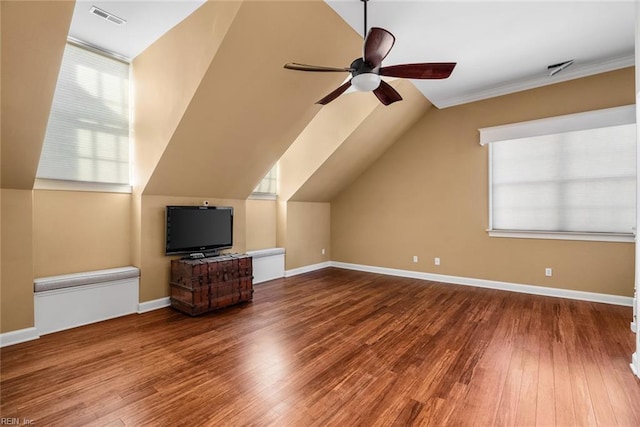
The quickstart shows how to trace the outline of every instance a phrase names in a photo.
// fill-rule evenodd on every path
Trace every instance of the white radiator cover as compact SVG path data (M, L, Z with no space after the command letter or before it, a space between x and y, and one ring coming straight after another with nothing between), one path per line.
M40 335L56 332L129 314L136 313L138 304L139 276L139 269L135 267L124 267L113 269L103 270L59 276L40 278L34 281L34 293L35 327Z
M255 284L275 279L284 277L285 257L285 248L271 248L269 249L247 251L247 255L252 256L253 276L253 283Z

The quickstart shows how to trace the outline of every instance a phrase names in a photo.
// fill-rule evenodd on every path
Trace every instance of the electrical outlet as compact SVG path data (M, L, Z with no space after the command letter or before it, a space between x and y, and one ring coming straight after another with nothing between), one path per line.
M438 266L440 265L440 259L439 257L435 257L434 260L434 264Z
M321 254L324 255L325 255L325 251L324 247L321 251Z
M418 262L418 257L419 256L415 255L413 257L413 262L416 263Z
M545 276L550 277L552 276L552 268L545 268Z

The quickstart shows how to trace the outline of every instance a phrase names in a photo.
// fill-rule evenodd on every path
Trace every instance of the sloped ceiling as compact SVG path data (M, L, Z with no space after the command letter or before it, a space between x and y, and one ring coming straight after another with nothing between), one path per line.
M348 63L360 54L362 39L322 1L290 2L243 2L155 169L143 194L187 196L208 195L224 198L244 199L248 197L257 184L320 109L314 102L340 84L345 76L338 73L302 73L282 69L285 62L330 63Z
M283 201L328 202L359 175L420 117L428 110L430 104L418 90L408 81L397 80L390 82L403 97L403 101L387 106L382 105L373 94L354 92L342 96L326 106L318 113L281 158L279 162L279 183L278 200Z
M302 131L281 158L278 163L278 200L287 201L310 177L341 145L374 110L380 104L374 94L357 92L338 97L337 99L323 107Z
M375 107L354 129L322 163L319 167L311 171L311 175L305 180L288 200L293 201L329 202L348 186L378 158L388 148L422 116L430 110L431 104L411 82L404 80L397 80L390 83L403 96L403 100L386 107L376 101ZM371 93L355 93L346 96L375 98Z
M191 15L136 57L133 63L133 70L135 107L133 130L135 139L134 148L133 188L135 193L140 193L145 187L208 69L213 58L222 44L241 6L241 2L207 2L195 13Z
M2 45L1 62L1 108L2 119L1 142L1 188L32 189L34 182L60 66L74 7L74 1L1 1L0 5L1 15L1 41Z

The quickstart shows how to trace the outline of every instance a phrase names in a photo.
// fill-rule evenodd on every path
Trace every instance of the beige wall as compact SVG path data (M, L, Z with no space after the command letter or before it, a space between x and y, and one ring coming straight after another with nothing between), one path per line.
M141 267L141 259L142 235L141 231L142 219L142 198L140 194L134 192L131 197L130 228L130 233L129 237L130 245L130 260L132 266Z
M131 264L130 249L130 212L131 196L127 194L31 190L13 190L3 189L1 198L2 236L1 264L2 268L1 307L2 311L0 333L32 327L34 306L33 291L33 278L126 266Z
M2 35L0 35L2 72L0 79L1 83L2 141L2 160L0 171L2 178L2 187L32 190L58 74L74 7L74 1L0 1Z
M287 248L287 202L278 201L276 207L276 246L282 248Z
M331 260L331 205L327 203L295 202L287 202L286 207L286 263L285 268L288 270L324 262ZM322 254L322 249L325 249L325 254Z
M2 175L0 172L0 300L2 293L2 266L3 262L2 253L2 187ZM2 164L2 120L0 116L0 167ZM2 74L2 61L0 60L0 81ZM0 329L0 333L2 333L2 318L0 314ZM0 16L0 36L2 33L2 20ZM2 96L1 97L2 87L0 83L0 106L1 102ZM0 59L2 57L1 50L1 39L0 42ZM2 308L1 303L0 301L0 312L1 314ZM0 7L0 14L1 16L2 11L1 4Z
M34 277L41 277L127 266L131 264L130 247L130 228L131 194L70 191L52 191L34 190L33 218Z
M277 202L270 200L256 200L250 199L246 201L246 250L252 250L272 248L276 247L276 210Z
M332 260L345 262L467 277L627 296L633 295L634 267L634 245L630 243L608 243L523 239L489 238L485 230L488 225L487 148L479 145L478 128L634 103L634 69L622 70L492 99L441 110L432 109L353 184L332 201L331 216ZM553 267L554 277L544 277L544 267ZM434 257L440 257L442 264L434 267ZM412 262L413 255L420 257L417 264Z
M143 196L141 210L141 228L142 232L141 247L141 274L139 296L140 302L146 302L169 296L170 260L180 258L176 256L168 256L164 255L165 245L165 209L167 205L201 205L204 200L208 200L211 206L232 206L234 210L234 246L229 252L243 253L246 249L246 215L245 200L217 199L213 197L196 197Z
M33 327L34 323L33 290L33 243L32 220L33 192L29 190L17 190L1 189L1 204L0 208L2 220L1 225L2 245L0 262L3 266L1 280L2 286L0 294L0 333Z
M132 66L135 94L135 120L133 125L134 145L133 190L130 217L131 237L130 241L131 263L140 268L143 263L142 244L143 237L142 194L158 163L204 76L211 62L221 45L242 3L238 2L208 2L149 47L133 61ZM180 179L175 174L171 179Z
M489 239L486 235L486 150L477 145L477 127L633 103L633 72L628 70L439 111L431 109L364 174L329 204L300 202L266 202L220 198L227 194L246 196L321 108L312 103L335 88L345 76L336 74L314 75L283 70L281 64L288 61L323 64L349 64L362 39L323 2L209 2L133 62L136 85L134 195L95 193L32 191L32 186L74 2L52 1L4 1L0 3L2 94L0 225L0 333L33 326L33 278L133 264L142 268L140 302L167 297L170 258L164 255L164 206L170 204L199 204L203 201L235 207L235 252L274 245L287 247L287 269L335 260L618 294L629 296L633 277L633 245L625 244ZM345 145L339 157L332 155L298 192L302 200L334 197L321 189L341 166L355 145ZM388 120L389 107L378 107L353 134L368 142L380 114ZM439 255L444 263L437 271L427 260ZM543 267L554 267L554 278L543 278ZM262 73L254 73L256 60L263 65ZM411 255L420 255L420 264L410 263ZM211 196L186 197L197 193Z

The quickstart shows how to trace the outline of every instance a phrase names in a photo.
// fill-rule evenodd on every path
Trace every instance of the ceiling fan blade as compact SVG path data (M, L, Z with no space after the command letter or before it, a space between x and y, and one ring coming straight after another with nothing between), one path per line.
M422 79L444 79L449 77L456 65L456 63L418 63L414 64L403 64L386 67L382 67L379 72L380 75L391 77Z
M392 33L382 28L372 27L369 31L364 41L363 55L363 59L374 68L379 67L386 56L387 56L394 44L395 38Z
M380 101L382 103L386 106L391 104L397 101L401 101L403 99L399 93L390 85L384 81L380 81L380 86L376 89L373 92Z
M347 90L351 85L351 79L340 86L329 94L323 98L316 102L316 104L325 105L337 98L339 96Z
M343 68L331 67L319 66L303 64L295 63L286 63L284 66L285 69L288 69L302 71L325 72L350 72L354 70L354 69L347 67Z

